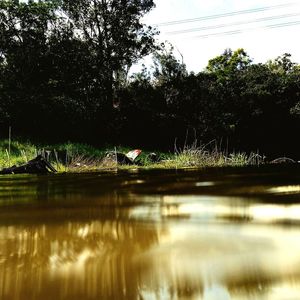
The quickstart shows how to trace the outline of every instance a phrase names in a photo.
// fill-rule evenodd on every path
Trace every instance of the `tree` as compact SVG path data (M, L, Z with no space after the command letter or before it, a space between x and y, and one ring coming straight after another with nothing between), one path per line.
M239 116L245 108L240 97L245 87L245 81L243 80L243 76L251 65L251 59L243 48L233 51L230 49L226 49L224 53L210 60L206 68L205 72L214 76L215 80L214 88L216 97L215 101L218 101L219 115L219 123L221 123L224 130L226 132L230 135L234 134L240 120Z
M87 128L98 127L101 121L101 129L112 128L113 99L121 82L132 63L156 48L154 39L156 31L149 27L144 26L141 22L141 17L153 8L154 4L152 0L133 0L129 1L117 0L44 0L34 1L0 0L0 112L1 116L0 123L4 124L4 120L8 120L16 127L18 123L23 132L29 132L34 136L36 130L41 131L51 122L54 134L58 129L61 135L67 128L71 132L88 132ZM87 124L85 128L82 124Z
M89 45L90 53L94 56L95 62L95 67L98 72L97 76L95 80L104 86L108 106L112 107L114 94L114 90L118 87L119 79L122 73L127 72L133 63L142 57L150 53L155 47L155 42L154 37L156 33L151 27L147 27L141 23L141 18L155 6L153 0L63 0L63 8L64 12L71 21L76 29L80 38Z
M210 73L217 73L215 74L226 76L233 72L238 71L244 70L250 65L252 61L244 49L240 48L233 52L231 49L226 49L223 54L212 59L208 61L208 66L206 67L206 71Z
M175 56L174 51L174 47L171 45L162 45L161 49L154 52L153 57L153 64L154 62L153 71L153 76L155 79L157 85L162 85L177 79L178 80L182 79L183 77L187 76L188 73L186 69L186 66L183 61L179 61Z
M38 111L44 103L41 102L45 95L45 90L48 81L49 67L46 57L48 52L48 36L51 23L55 22L56 18L55 14L56 4L49 1L41 2L43 1L36 2L30 1L26 3L15 0L2 0L0 3L0 54L2 62L1 79L0 87L1 89L1 104L6 106L6 110L10 117L10 122L15 124L16 120L25 127L27 125L23 120L32 116L36 110ZM30 121L34 123L35 119Z
M291 61L291 54L287 53L285 53L281 56L279 56L274 60L269 60L267 63L268 66L271 71L280 75L282 75L293 71L296 66L296 64L295 63Z

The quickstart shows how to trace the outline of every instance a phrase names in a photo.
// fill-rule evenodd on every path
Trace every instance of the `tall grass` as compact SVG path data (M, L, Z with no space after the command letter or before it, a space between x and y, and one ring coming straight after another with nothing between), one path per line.
M153 162L148 155L150 152L144 151L139 158L136 166L124 166L120 165L114 160L103 160L107 151L127 153L130 149L128 148L117 148L112 147L107 149L98 149L88 145L72 143L67 143L56 145L34 145L29 142L21 142L8 140L0 140L0 169L14 165L20 165L28 162L28 160L32 159L43 149L51 150L55 149L56 151L65 150L67 154L66 161L60 161L56 156L51 162L56 169L60 172L80 172L119 168L124 169L133 168L194 168L211 167L234 166L258 165L264 162L264 158L258 154L254 153L247 154L239 152L235 153L229 153L226 151L219 150L216 144L211 143L206 145L197 145L196 142L189 146L185 146L180 151L175 147L175 153L162 153L156 152L159 158L159 162Z
M234 153L228 153L227 149L223 151L219 149L216 143L211 143L204 145L197 145L197 142L196 142L189 146L185 145L183 149L179 150L175 146L175 152L174 156L162 162L163 165L168 168L191 168L233 166L258 165L264 163L265 158L257 153L252 153L248 154L240 152Z
M37 150L36 146L32 145L31 143L27 142L22 143L17 141L11 141L10 139L6 139L4 140L0 140L0 168L8 167L14 165L19 165L25 163L29 160L33 158L37 155Z

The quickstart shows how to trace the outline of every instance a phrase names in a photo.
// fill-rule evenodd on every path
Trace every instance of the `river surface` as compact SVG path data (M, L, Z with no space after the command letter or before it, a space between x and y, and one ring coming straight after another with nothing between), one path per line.
M195 171L140 171L136 170L111 173L67 174L40 176L0 176L0 300L28 300L127 299L131 300L166 299L241 300L250 299L295 300L300 299L300 166L274 166L269 167L212 169Z

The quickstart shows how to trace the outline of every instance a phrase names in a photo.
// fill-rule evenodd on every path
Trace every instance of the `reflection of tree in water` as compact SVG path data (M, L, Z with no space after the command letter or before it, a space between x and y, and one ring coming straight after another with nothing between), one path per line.
M24 299L24 295L31 299L137 299L140 282L140 275L143 270L142 263L136 263L135 259L144 251L158 242L159 229L150 225L127 221L117 220L106 220L106 221L72 222L31 226L22 226L0 227L1 241L0 288L0 298Z
M136 178L135 174L116 175L112 174L103 174L99 175L91 174L69 174L65 175L61 174L55 175L35 176L19 175L4 177L0 177L0 199L2 204L17 205L25 203L44 205L48 202L52 206L87 206L87 202L94 205L127 205L135 204L134 199L130 199L125 196L130 193L132 188L139 182ZM131 181L127 180L132 177ZM128 182L132 183L127 185Z
M172 243L167 247L168 243L161 243L163 239L169 239L169 234L163 226L156 226L152 223L145 223L115 218L108 218L103 220L52 222L6 226L0 226L0 299L7 299L143 299L148 297L166 299L166 294L168 299L191 299L209 294L209 290L206 292L201 275L201 260L207 258L214 249L207 248L208 244L219 246L226 252L231 253L231 247L226 244L226 240L211 241L209 236L205 242L204 237L195 238L195 242L186 247L186 243ZM253 266L251 261L241 260L248 268L232 273L225 284L232 293L246 295L268 295L268 286L273 284L276 279L265 273L259 265ZM232 265L230 261L224 262L220 261L220 266L224 264L229 266L217 272L231 272ZM228 249L221 247L225 243ZM233 256L231 262L236 262ZM165 287L164 291L159 289Z
M137 299L140 282L140 274L143 270L143 266L135 260L142 252L157 243L161 229L151 223L142 223L130 220L130 211L140 201L117 189L122 185L123 178L116 178L113 182L103 176L99 177L86 175L81 178L69 176L65 178L58 176L50 177L19 177L14 181L8 180L6 194L0 192L0 196L4 201L10 199L0 213L0 299L110 299Z
M235 228L233 232L226 230L226 226L211 230L214 224L199 223L196 219L190 219L190 212L195 214L195 206L182 209L190 203L188 198L136 196L130 193L130 187L122 188L122 178L113 182L88 176L82 181L68 177L64 183L58 175L48 180L47 176L37 179L20 178L12 188L0 193L0 198L12 200L0 212L0 299L7 299L148 299L173 299L205 299L215 292L234 295L268 295L269 291L267 287L287 279L289 275L286 266L288 260L296 266L300 266L298 253L293 257L289 256L284 260L283 273L279 273L274 245L264 238L284 236L280 230L272 230L268 226L264 234L249 230L251 235L236 234L243 228L251 229L251 226L226 221L223 225L230 224ZM300 277L295 272L295 267L290 267L292 281ZM217 276L217 282L207 280L208 275ZM284 231L285 235L293 237L292 231ZM26 194L20 186L28 184ZM290 246L277 249L278 253L286 248L290 251ZM295 239L290 239L295 248ZM229 203L228 207L236 207Z

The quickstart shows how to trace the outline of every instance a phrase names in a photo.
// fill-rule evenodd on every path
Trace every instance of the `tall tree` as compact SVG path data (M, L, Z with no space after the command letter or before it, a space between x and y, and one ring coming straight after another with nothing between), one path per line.
M132 64L142 57L150 53L155 47L155 42L154 37L156 32L151 27L147 27L141 22L141 18L155 6L153 0L63 0L63 9L78 31L78 35L88 44L91 52L94 56L95 60L95 67L98 71L98 76L94 79L104 85L108 105L112 107L114 94L114 89L118 87L119 80L123 73L128 71Z
M2 62L1 82L0 86L1 90L1 101L3 105L5 104L10 116L10 123L17 119L21 125L23 116L31 116L25 113L30 112L43 104L39 101L45 97L44 91L48 81L48 74L49 70L46 58L48 50L48 46L49 28L56 18L55 13L55 4L49 1L44 2L40 1L38 2L30 1L27 3L15 0L0 0L0 55Z

